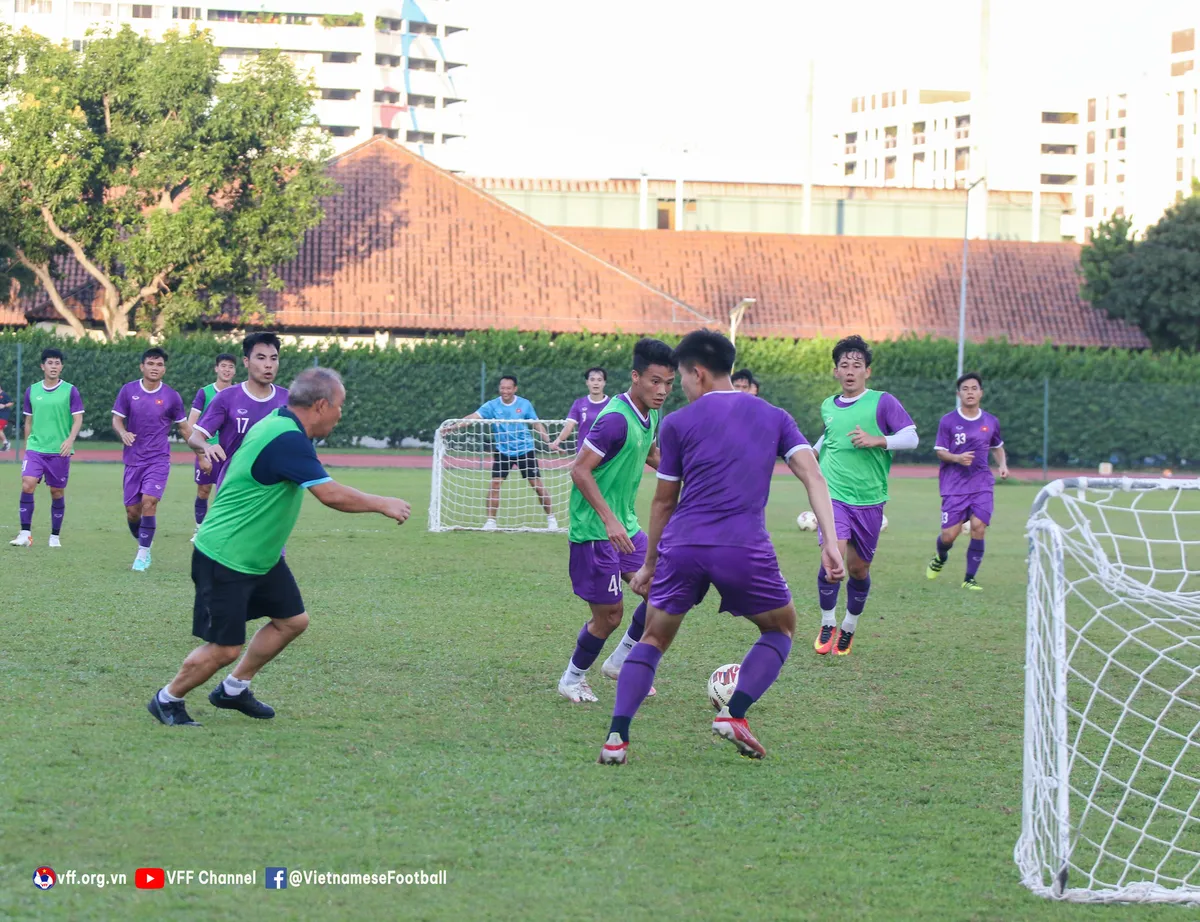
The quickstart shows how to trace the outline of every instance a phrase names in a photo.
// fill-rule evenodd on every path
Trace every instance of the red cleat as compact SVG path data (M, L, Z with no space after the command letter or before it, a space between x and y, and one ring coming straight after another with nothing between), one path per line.
M850 654L853 641L854 633L839 630L835 651L837 656L845 656Z
M761 759L766 755L765 750L751 732L745 718L732 718L727 707L722 709L712 723L712 730L714 734L732 742L738 749L741 755L754 759Z
M597 762L603 765L622 765L626 763L628 751L628 743L621 740L620 735L614 732L609 734L608 738L604 744Z
M837 630L836 625L825 625L823 624L813 646L815 651L819 655L826 655L832 652Z

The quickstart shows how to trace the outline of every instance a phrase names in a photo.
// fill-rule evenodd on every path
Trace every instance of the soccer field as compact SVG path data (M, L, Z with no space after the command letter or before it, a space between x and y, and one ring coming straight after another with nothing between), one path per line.
M429 472L344 469L334 473L361 489L404 496L415 505L409 525L334 513L309 498L287 552L313 619L309 631L256 679L254 689L279 715L262 723L209 706L205 688L188 699L202 730L170 729L153 721L144 706L191 648L191 468L177 466L160 514L152 570L130 572L135 547L123 520L120 465L74 466L61 551L46 548L50 497L39 487L33 549L0 547L0 917L18 919L714 919L1178 919L1180 908L1068 906L1036 899L1020 886L1011 853L1020 827L1024 626L1024 524L1035 487L1002 485L977 595L960 591L965 540L938 582L924 579L939 519L935 480L895 482L866 612L848 658L814 656L816 536L795 529L804 489L790 479L776 478L768 519L801 616L800 633L785 672L749 716L769 756L754 763L711 741L705 683L711 669L744 656L755 631L716 610L715 595L691 616L657 672L657 692L633 721L630 765L618 770L594 764L608 724L615 687L592 670L599 705L571 705L554 691L586 611L569 589L566 536L425 532ZM448 872L443 886L292 886L280 894L264 888L266 866L341 873ZM137 867L258 873L256 887L175 885L143 893L131 883ZM37 866L129 875L127 885L33 887ZM16 532L17 465L0 465L0 518L5 542Z

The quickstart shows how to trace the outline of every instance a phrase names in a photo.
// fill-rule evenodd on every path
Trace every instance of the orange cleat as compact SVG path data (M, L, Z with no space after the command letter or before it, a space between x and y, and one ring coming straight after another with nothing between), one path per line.
M837 656L846 656L850 654L853 641L854 633L839 629L835 652Z
M813 645L815 652L819 655L826 655L832 652L837 632L836 625L823 625Z

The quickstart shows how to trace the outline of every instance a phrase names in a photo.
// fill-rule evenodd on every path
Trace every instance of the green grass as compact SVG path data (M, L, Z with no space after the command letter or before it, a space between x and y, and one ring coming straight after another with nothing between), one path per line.
M1021 888L1011 854L1020 825L1025 522L1033 487L1002 487L978 595L960 592L963 547L937 583L923 577L939 515L934 481L898 481L873 577L875 586L851 658L814 657L816 543L793 526L804 492L791 480L777 479L769 513L781 561L796 593L803 626L785 673L750 715L769 757L752 763L711 742L704 680L713 667L740 659L754 638L745 624L718 613L712 596L691 616L658 672L658 692L634 721L631 764L617 771L593 764L607 726L614 685L596 677L600 705L572 707L553 690L586 612L569 588L565 537L426 533L427 471L347 470L338 475L357 487L409 497L417 514L401 529L377 517L334 514L309 500L287 550L313 619L310 631L256 679L255 688L280 714L269 723L215 710L197 693L190 706L204 730L169 730L150 719L144 704L190 650L191 472L178 467L160 513L153 569L130 573L133 548L121 514L119 465L77 465L72 477L62 551L45 548L48 495L39 490L34 549L0 548L0 918L98 920L715 918L872 920L1178 918L1178 910L1054 905ZM258 888L181 886L150 893L127 887L34 889L29 876L39 865L131 874L137 866L259 872ZM449 870L444 888L312 887L266 892L261 878L266 865L338 871ZM0 523L15 528L17 471L0 466Z

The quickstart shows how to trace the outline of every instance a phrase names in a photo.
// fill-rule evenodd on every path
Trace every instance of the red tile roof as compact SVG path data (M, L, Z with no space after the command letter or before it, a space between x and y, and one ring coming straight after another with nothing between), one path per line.
M834 237L742 233L649 231L558 227L554 231L713 317L725 318L743 297L757 299L739 329L749 335L838 336L856 331L869 338L894 338L909 334L957 338L962 242L950 239ZM970 242L966 331L972 341L1003 337L1015 343L1139 347L1149 345L1143 334L1091 307L1079 297L1078 245L979 240Z

